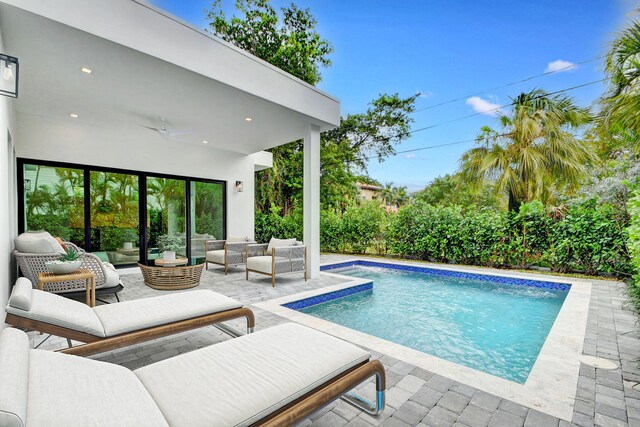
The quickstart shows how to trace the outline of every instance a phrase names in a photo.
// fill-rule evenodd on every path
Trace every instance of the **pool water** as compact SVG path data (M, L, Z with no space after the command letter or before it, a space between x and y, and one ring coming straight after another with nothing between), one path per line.
M437 275L420 272L398 271L385 268L356 266L331 271L340 274L373 280L373 289L305 308L301 312L311 315L463 365L519 383L525 382L563 303L568 291Z

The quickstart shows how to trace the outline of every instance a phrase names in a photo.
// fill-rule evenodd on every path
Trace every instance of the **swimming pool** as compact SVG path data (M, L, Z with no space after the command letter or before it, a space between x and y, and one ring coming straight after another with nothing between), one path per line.
M434 356L522 384L525 382L570 289L568 284L519 279L469 273L369 262L328 267L334 273L366 279L372 283L342 290L337 294L326 294L289 303L285 306L316 317L415 349Z

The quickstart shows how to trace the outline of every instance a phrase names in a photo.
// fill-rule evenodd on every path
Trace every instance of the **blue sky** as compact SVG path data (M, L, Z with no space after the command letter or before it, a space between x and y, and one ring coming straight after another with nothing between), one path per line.
M496 105L510 103L509 98L536 87L554 91L602 79L603 59L523 83L483 93L473 100L468 95L545 72L553 61L581 62L604 55L610 42L628 19L637 2L628 0L483 0L408 0L398 1L366 0L331 1L323 0L294 0L299 7L310 8L317 20L319 33L333 44L332 66L322 71L323 79L318 86L341 100L342 114L362 112L381 93L397 93L406 97L419 91L424 94L416 103L418 109L464 96L461 101L414 113L413 129L443 123L435 128L416 133L396 149L400 151L458 141L473 139L482 125L494 125L496 119L487 113L450 123L444 123ZM435 177L454 172L458 168L460 155L473 146L473 141L461 144L398 155L380 163L374 160L370 163L369 174L377 180L407 186L411 192L422 188ZM206 28L205 12L211 5L211 0L152 0L154 4L201 28ZM588 106L604 91L604 84L595 84L568 92L579 105ZM227 13L233 12L234 0L222 0ZM274 6L279 7L291 2L271 0Z

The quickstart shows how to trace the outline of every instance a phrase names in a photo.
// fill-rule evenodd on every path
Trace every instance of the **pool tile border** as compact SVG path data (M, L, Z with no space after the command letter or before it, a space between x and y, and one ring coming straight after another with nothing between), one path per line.
M506 284L526 286L554 290L571 290L571 284L537 280L533 280L476 273L456 271L409 265L378 262L365 260L353 260L344 262L320 266L321 271L328 271L353 266L360 266L386 268L396 270L416 272L444 276L479 280Z
M283 304L282 306L290 309L297 310L303 309L311 306L320 304L337 299L343 298L354 294L369 291L373 289L373 282L369 282L342 289L295 301Z

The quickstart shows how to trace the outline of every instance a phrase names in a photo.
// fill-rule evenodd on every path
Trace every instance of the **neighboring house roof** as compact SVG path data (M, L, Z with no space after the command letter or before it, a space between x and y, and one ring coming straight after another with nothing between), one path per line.
M377 185L363 183L357 182L356 185L359 189L364 190L378 191L382 191L384 187L376 186Z

